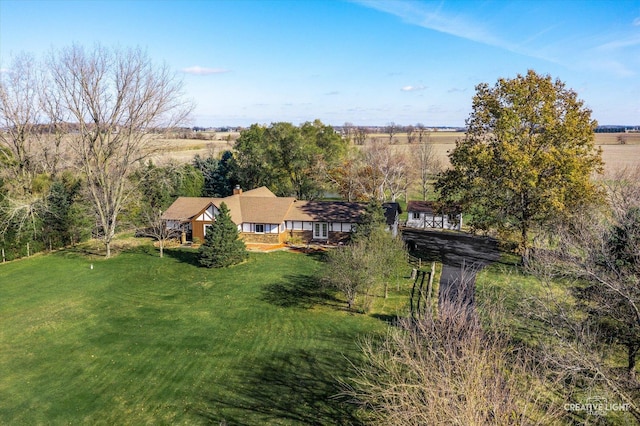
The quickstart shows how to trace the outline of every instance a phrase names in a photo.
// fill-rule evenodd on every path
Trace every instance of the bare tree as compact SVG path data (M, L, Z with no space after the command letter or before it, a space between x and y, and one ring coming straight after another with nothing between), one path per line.
M57 94L55 88L51 85L46 72L40 78L40 104L44 117L47 123L43 130L41 137L40 149L42 154L42 167L54 177L60 172L66 161L70 160L69 155L69 150L64 143L71 131L73 127L68 121L69 117L63 101Z
M399 151L391 151L383 170L386 177L385 180L385 185L390 195L391 201L395 202L398 197L402 194L406 194L410 183L410 166L406 153Z
M154 138L163 129L168 129L182 122L191 110L191 105L182 100L182 85L168 67L154 65L145 52L139 49L110 49L97 45L92 50L75 45L52 53L48 62L54 94L62 100L67 113L78 125L78 132L70 135L79 167L86 176L90 197L96 212L106 250L106 257L111 257L110 244L115 234L117 218L127 198L133 192L128 177L139 162L150 154Z
M167 225L167 220L162 218L162 210L156 210L154 211L148 211L143 213L145 223L145 227L139 230L140 234L154 239L158 242L159 250L159 257L163 257L164 248L167 242L180 236L181 230L170 228Z
M26 54L22 54L13 58L8 71L0 74L0 155L3 157L6 171L11 173L10 178L14 180L16 184L14 190L22 194L30 194L32 190L32 180L37 171L37 163L35 159L38 153L36 141L41 114L39 101L37 65L34 57Z
M555 344L559 349L548 351L550 359L573 375L576 381L604 387L620 401L629 405L629 412L640 422L640 398L636 373L636 361L640 347L640 166L634 170L621 173L604 181L608 203L604 206L590 206L550 230L548 247L536 249L528 268L547 283L560 277L566 285L567 296L558 301L558 295L549 284L548 295L529 302L531 316L547 324L556 336ZM625 374L620 374L620 368L610 361L618 358L622 349L626 354Z
M417 123L415 127L415 132L417 135L418 143L422 144L424 138L427 133L427 129L425 125L421 123Z
M356 145L364 145L366 141L368 134L368 130L364 127L359 126L354 129L354 141Z
M409 165L405 154L397 150L393 150L389 144L381 140L377 139L363 149L363 155L364 167L361 171L360 180L363 194L368 194L369 198L375 198L381 201L385 201L388 192L393 202L402 193L407 191L409 183Z
M343 125L343 137L350 143L352 142L354 138L355 128L352 122L345 122Z
M410 125L405 127L405 130L407 134L407 141L409 144L413 144L415 142L416 138L416 134L414 126Z
M347 394L362 404L364 416L373 424L396 425L454 424L465 425L508 425L551 424L563 414L561 406L546 399L556 384L541 381L543 374L527 352L521 348L515 349L499 331L498 321L489 319L489 326L484 328L478 314L469 314L467 304L452 301L439 306L437 315L433 311L418 321L408 318L399 320L396 328L390 330L379 342L369 339L360 344L365 358L352 381L347 384ZM492 312L486 306L484 312Z
M385 198L385 180L384 169L389 156L389 145L378 138L376 138L363 149L363 166L360 170L358 179L361 189L361 193L363 193L367 199L376 199L383 202Z
M419 183L422 200L426 201L429 192L431 188L433 179L441 169L441 161L438 159L431 143L429 135L427 133L426 137L421 137L416 149L412 151L413 155L412 160L412 169L416 179Z
M337 189L342 198L352 202L363 198L362 189L359 179L361 170L363 166L361 152L355 149L349 151L346 157L341 163L325 171L327 178Z
M388 123L385 129L386 129L386 133L390 134L389 135L389 141L391 144L393 140L393 136L398 132L398 126L395 122L392 122Z

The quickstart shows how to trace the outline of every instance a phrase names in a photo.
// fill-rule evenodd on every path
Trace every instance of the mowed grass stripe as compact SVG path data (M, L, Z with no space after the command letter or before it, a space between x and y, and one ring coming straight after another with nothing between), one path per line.
M195 266L195 252L173 250L163 260L146 247L105 261L65 252L0 266L0 317L3 323L0 338L0 424L194 424L224 421L245 424L288 424L305 423L330 424L355 422L348 407L329 397L337 392L337 380L349 370L344 356L357 356L356 339L366 333L382 331L384 324L370 317L346 314L327 294L315 293L309 283L319 274L322 264L312 257L290 253L253 254L245 264L222 270L208 270Z

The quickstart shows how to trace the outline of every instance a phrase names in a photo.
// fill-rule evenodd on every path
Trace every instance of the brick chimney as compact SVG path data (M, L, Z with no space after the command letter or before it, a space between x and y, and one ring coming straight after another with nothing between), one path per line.
M242 194L242 190L240 186L241 185L236 185L234 189L233 190L233 195L238 195Z

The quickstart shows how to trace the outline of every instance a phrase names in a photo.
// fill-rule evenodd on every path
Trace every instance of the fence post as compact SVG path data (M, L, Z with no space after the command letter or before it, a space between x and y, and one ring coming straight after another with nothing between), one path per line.
M431 266L431 270L429 274L428 289L427 294L428 300L428 304L431 308L432 303L432 299L433 283L435 272L435 262L432 262Z

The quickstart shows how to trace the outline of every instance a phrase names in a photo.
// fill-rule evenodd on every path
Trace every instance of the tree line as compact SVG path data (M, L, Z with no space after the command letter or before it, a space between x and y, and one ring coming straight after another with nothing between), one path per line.
M161 140L174 130L182 128L194 105L184 98L182 81L165 66L154 63L142 49L73 45L51 51L41 59L25 53L14 57L0 80L0 241L9 259L27 254L24 247L29 243L31 252L62 247L93 237L101 238L108 258L116 231L122 227L143 226L180 195L219 197L230 195L236 184L248 189L265 185L278 195L312 199L336 192L349 201L394 198L406 192L418 175L425 198L428 184L439 168L425 135L420 154L411 158L381 142L355 150L354 142L318 120L297 125L280 121L267 126L255 124L242 131L233 148L218 157L195 158L192 164L153 164L149 158L161 148Z

